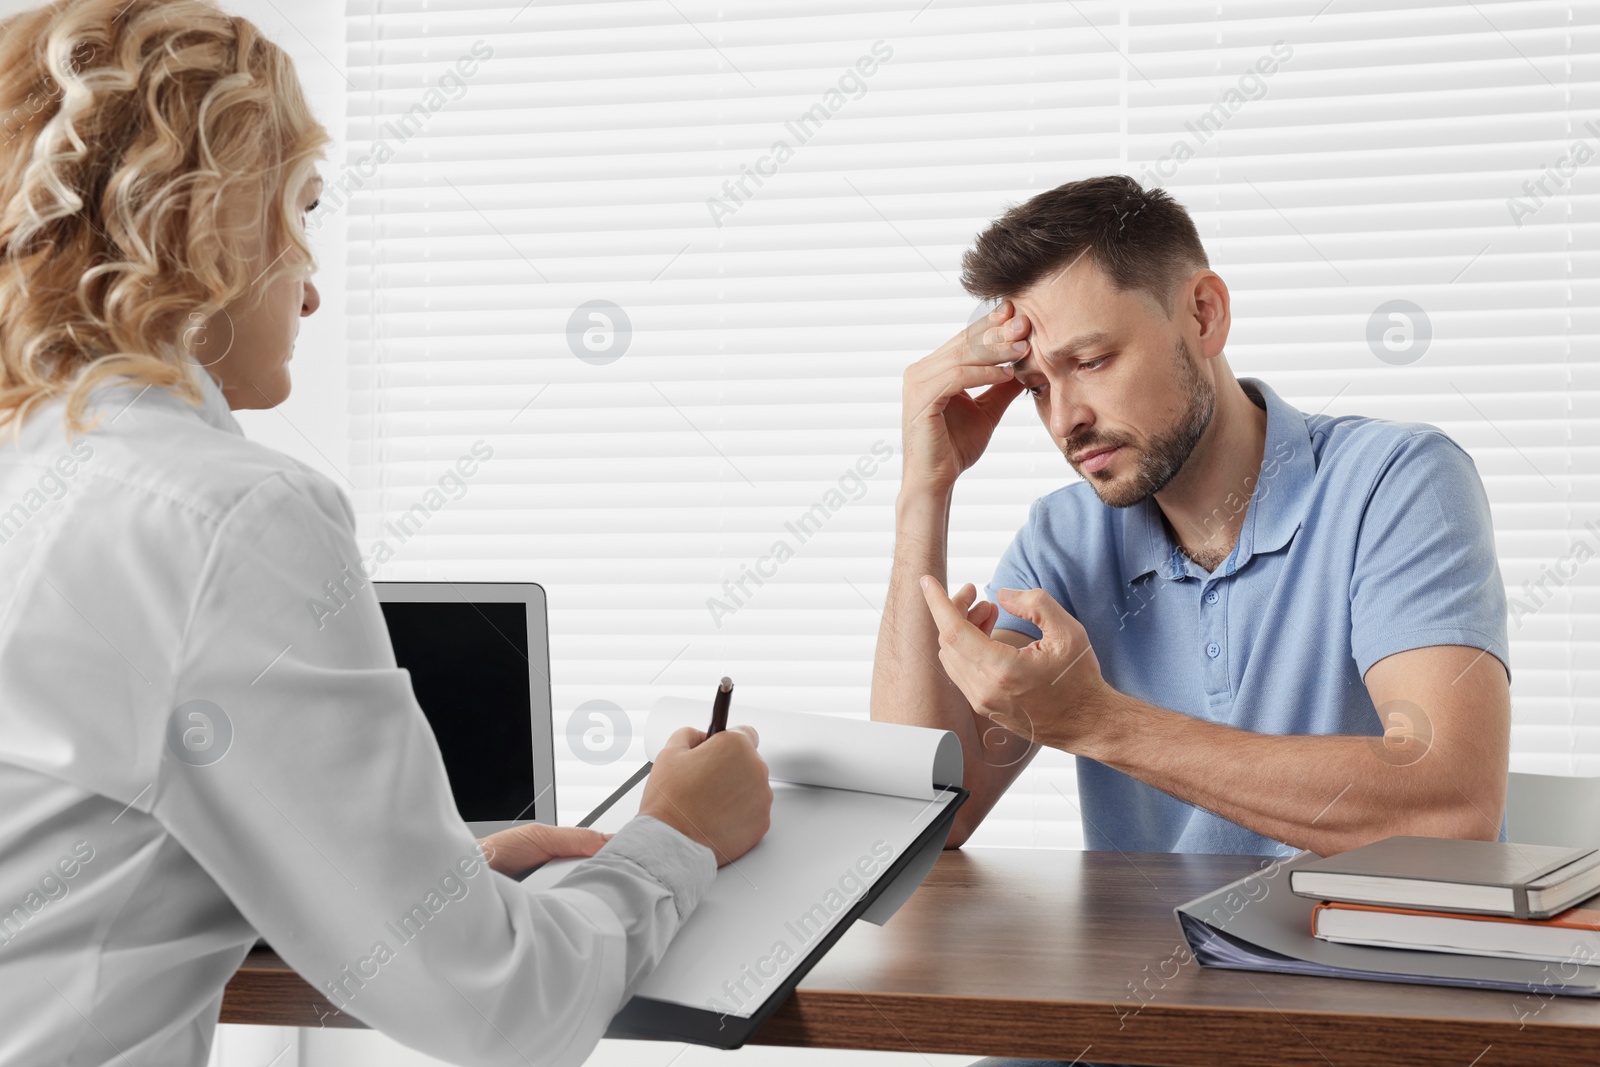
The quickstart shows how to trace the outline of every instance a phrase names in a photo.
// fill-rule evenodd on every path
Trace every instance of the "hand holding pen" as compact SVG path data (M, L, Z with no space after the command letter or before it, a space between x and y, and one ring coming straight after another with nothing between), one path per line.
M752 726L726 727L733 682L725 676L714 694L711 728L704 733L690 726L675 731L657 754L640 806L640 814L654 817L711 849L719 867L736 859L760 841L769 827L772 795L767 765L756 752L758 738Z

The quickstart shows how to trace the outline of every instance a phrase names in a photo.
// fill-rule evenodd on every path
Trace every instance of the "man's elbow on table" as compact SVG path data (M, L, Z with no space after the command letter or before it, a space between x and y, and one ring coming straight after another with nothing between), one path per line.
M1492 841L1498 840L1504 806L1504 786L1497 790L1486 786L1477 790L1478 796L1473 798L1456 787L1453 801L1442 802L1438 807L1420 815L1406 825L1389 831L1380 836L1417 836Z
M977 790L973 790L972 796L957 812L953 820L952 827L944 846L946 850L959 849L974 833L997 801L998 797L989 798L981 797Z
M1499 839L1506 789L1505 772L1501 771L1497 777L1490 776L1475 784L1463 785L1459 776L1452 776L1433 791L1432 799L1420 798L1409 806L1409 810L1378 818L1369 817L1334 837L1332 847L1326 844L1311 849L1321 855L1332 855L1394 836L1426 837L1492 841Z

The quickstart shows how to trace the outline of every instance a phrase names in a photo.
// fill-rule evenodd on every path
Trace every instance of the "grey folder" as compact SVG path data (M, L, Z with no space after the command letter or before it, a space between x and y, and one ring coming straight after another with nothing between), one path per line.
M1193 956L1202 966L1418 984L1455 986L1529 993L1600 997L1600 943L1590 934L1574 930L1574 956L1563 964L1333 943L1312 936L1311 914L1318 901L1293 894L1289 887L1289 872L1320 858L1308 851L1265 866L1261 870L1174 909Z

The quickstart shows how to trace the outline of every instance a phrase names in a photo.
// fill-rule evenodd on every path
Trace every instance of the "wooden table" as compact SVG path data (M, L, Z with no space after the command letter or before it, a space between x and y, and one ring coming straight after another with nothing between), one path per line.
M1325 1067L1364 1064L1493 1067L1515 1064L1584 1067L1600 1064L1600 1001L1200 968L1190 959L1171 908L1257 868L1253 857L1004 849L945 851L920 890L884 928L857 922L758 1033L759 1044L1090 1060L1115 1063ZM226 990L220 1021L295 1026L352 1025L270 951L253 951Z

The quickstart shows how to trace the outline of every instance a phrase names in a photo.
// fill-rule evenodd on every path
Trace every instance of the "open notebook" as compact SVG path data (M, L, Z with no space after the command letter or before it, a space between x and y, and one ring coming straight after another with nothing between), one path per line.
M774 792L770 830L745 856L723 868L654 971L640 981L607 1036L673 1039L735 1049L751 1035L856 917L883 924L919 885L944 846L955 812L969 793L960 787L963 756L953 732L817 714L771 711L736 704L731 723L755 726ZM710 703L662 697L647 716L645 748L652 761L672 732L683 726L705 729ZM594 828L613 832L637 813L644 786L642 779L591 821ZM547 862L523 882L538 887L557 884L577 859Z

